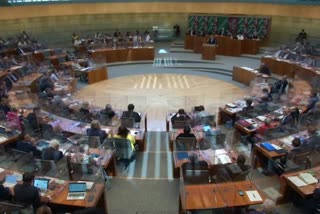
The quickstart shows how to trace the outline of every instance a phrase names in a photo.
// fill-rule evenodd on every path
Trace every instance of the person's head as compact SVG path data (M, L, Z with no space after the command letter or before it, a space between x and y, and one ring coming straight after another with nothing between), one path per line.
M266 118L264 121L264 122L266 126L270 126L271 125L271 121L273 121L269 118Z
M40 207L39 207L36 212L36 214L52 214L52 212L51 208L45 205L44 205Z
M268 94L269 92L267 88L263 88L262 91L264 94Z
M190 126L185 126L183 132L187 134L190 134L191 130Z
M89 109L89 103L86 101L85 100L82 104L82 108L85 109Z
M58 150L59 149L59 145L60 145L59 141L55 139L51 140L49 143L49 147L54 148L52 149Z
M302 29L301 32L304 32L304 29Z
M16 106L11 106L10 111L16 113L18 112L18 110Z
M252 99L246 99L246 106L251 106L252 104Z
M97 120L93 120L91 123L91 128L94 129L100 129L100 122Z
M24 183L32 183L34 179L34 177L35 177L33 173L29 172L25 172L22 177L23 184Z
M292 141L292 146L295 147L299 147L301 144L301 142L299 138L294 138Z
M129 132L129 131L126 127L121 125L121 126L118 127L118 133L116 133L122 137L126 138Z
M239 154L237 158L237 164L240 165L244 165L246 161L246 159L245 155L241 154Z
M179 109L178 112L179 115L184 115L185 113L184 109Z
M34 107L33 109L33 113L38 114L40 113L40 107Z
M112 106L110 104L106 104L105 109L107 112L112 111Z
M266 199L261 206L261 211L266 214L270 214L274 213L275 208L275 204L272 200L268 199Z
M317 96L317 93L316 92L312 92L310 96L312 98Z
M317 128L314 126L309 126L307 129L308 134L311 136L315 135L317 131Z
M128 107L128 111L133 111L135 106L133 104L129 104Z

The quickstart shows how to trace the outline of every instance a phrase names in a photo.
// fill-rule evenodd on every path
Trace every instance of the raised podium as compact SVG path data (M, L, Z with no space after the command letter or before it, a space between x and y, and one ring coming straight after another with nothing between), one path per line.
M203 44L202 51L202 59L205 60L215 60L216 56L216 45L214 44Z

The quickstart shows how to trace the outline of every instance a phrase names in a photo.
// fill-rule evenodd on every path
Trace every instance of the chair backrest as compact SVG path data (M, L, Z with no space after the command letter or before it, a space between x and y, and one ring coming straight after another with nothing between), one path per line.
M80 144L88 145L90 149L91 148L100 148L101 146L101 142L99 137L97 136L82 136L78 141L79 145Z
M24 209L26 208L23 205L15 203L8 201L0 201L0 213L12 213L16 212L19 213Z
M207 116L201 117L201 121L202 125L213 125L215 122L215 115L211 115Z
M296 164L302 166L300 165L305 165L307 161L308 162L310 159L310 152L302 152L304 153L299 153L293 156L292 161Z
M226 134L222 133L218 133L216 136L216 144L224 144L226 139Z
M35 168L34 171L35 174L41 176L53 176L57 175L57 167L55 161L49 160L34 159Z
M251 168L252 167L248 166L248 169L244 171L243 171L238 175L231 180L236 181L242 181L246 180L246 178L249 174L251 172Z
M181 129L185 127L190 125L190 121L188 120L183 120L185 121L181 120L173 120L172 127L172 128L177 129Z
M180 137L175 140L174 149L176 151L192 151L196 148L196 144L197 142L196 138L192 137Z
M135 125L134 118L128 117L122 117L121 120L121 125L126 127L127 128L134 128L134 123Z
M191 184L204 184L209 183L209 178L210 172L209 174L208 164L204 161L199 161L192 163L188 162L183 164L181 167L183 180L184 180L184 183Z
M113 141L114 146L115 150L116 157L120 159L130 159L132 157L133 153L133 152L130 140L123 138L114 138Z

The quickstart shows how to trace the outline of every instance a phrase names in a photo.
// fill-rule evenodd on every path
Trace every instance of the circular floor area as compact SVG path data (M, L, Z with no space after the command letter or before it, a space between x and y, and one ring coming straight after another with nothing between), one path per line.
M217 112L217 108L228 102L233 101L245 95L246 91L231 83L219 80L199 76L176 74L147 74L145 75L135 75L115 78L87 86L77 91L76 97L82 100L87 100L92 104L100 107L104 107L108 103L112 104L113 108L118 109L126 109L128 103L134 103L137 111L146 112L151 130L155 130L159 131L165 128L165 120L167 112L175 111L179 108L185 108L186 111L190 111L195 105L204 105L208 111L214 114Z

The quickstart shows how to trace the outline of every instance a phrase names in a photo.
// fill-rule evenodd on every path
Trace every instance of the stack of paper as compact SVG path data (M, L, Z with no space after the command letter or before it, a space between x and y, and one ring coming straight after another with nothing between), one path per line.
M257 119L263 122L265 121L266 117L264 116L258 116Z
M308 185L297 176L290 176L292 177L288 177L288 178L295 186L300 187L302 187Z
M305 183L309 184L313 184L318 182L318 180L313 176L309 173L301 173L299 174L299 178L301 178Z
M248 197L251 202L260 201L262 201L262 199L259 193L257 193L259 192L255 190L253 191L246 191L246 193Z
M4 136L0 135L0 142L3 142L7 140L8 138Z
M293 145L292 144L292 140L295 138L293 136L289 136L287 137L286 137L280 140L282 141L282 142L289 146Z
M270 144L276 149L274 150L280 150L283 149L279 146L274 144Z
M0 173L1 173L6 170L2 168L0 168Z
M218 157L220 162L223 164L231 163L232 162L229 156L225 154L220 155L216 156Z

